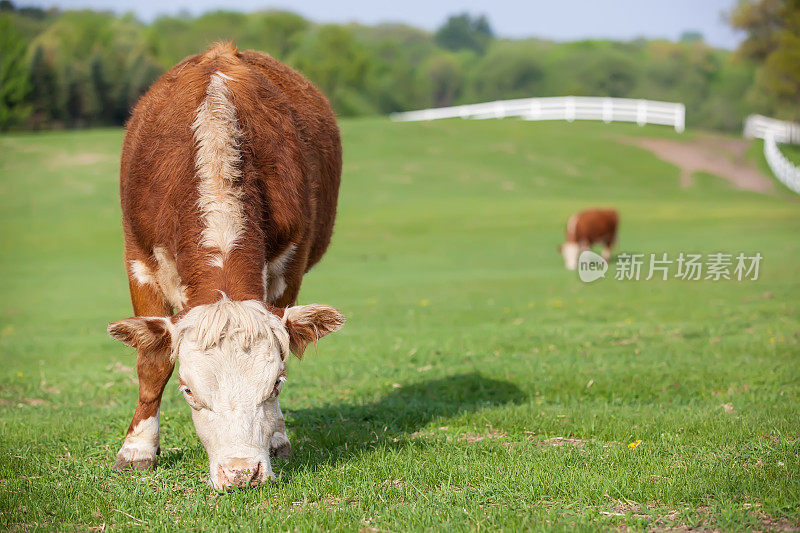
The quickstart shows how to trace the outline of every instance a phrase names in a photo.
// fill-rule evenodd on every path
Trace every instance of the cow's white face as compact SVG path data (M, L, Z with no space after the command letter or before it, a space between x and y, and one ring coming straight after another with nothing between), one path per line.
M255 485L274 477L269 456L270 441L282 416L276 401L286 375L284 363L289 353L289 334L281 319L268 311L262 303L257 301L234 302L224 301L214 304L195 307L176 323L177 341L174 350L179 366L180 387L188 404L192 407L192 415L197 433L208 454L211 479L215 488Z
M577 266L577 263L581 248L578 243L572 242L566 242L559 247L565 263L565 265L568 270L575 270Z
M155 346L170 346L161 355L153 350L153 357L171 357L179 363L179 387L191 408L196 431L208 454L212 484L218 489L256 485L274 477L270 461L270 442L278 427L283 425L278 399L285 377L285 364L290 350L300 357L306 345L343 326L344 318L335 308L314 304L287 308L282 318L270 312L264 303L256 300L232 301L224 297L219 302L194 307L176 321L161 317L137 317L110 324L109 331L112 336L139 349L140 355Z

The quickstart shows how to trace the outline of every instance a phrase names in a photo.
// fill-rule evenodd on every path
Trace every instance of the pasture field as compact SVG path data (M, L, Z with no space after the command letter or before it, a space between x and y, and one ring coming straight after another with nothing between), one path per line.
M679 169L622 139L638 136L694 140L702 133L676 134L665 128L581 123L461 120L404 124L373 120L342 120L345 162L338 223L331 250L306 278L299 302L325 302L339 307L349 318L344 329L291 363L281 400L295 457L274 463L278 481L252 490L218 494L207 485L207 460L173 376L162 406L162 456L155 472L114 474L109 471L137 401L134 351L106 337L105 324L131 314L123 265L117 189L121 129L0 136L0 526L11 530L92 528L324 530L713 529L784 529L800 527L800 198L779 185L771 195L735 190L714 175L698 174L692 187L679 187ZM569 213L588 205L614 205L621 212L620 252L763 254L758 281L616 281L612 273L592 284L581 283L556 252ZM757 144L747 153L767 172Z

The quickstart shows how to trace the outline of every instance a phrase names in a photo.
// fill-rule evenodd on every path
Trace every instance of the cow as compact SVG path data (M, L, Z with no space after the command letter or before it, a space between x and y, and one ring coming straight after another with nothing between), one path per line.
M558 250L562 255L567 269L572 270L576 268L580 252L589 249L596 243L603 243L602 256L606 261L610 259L612 246L616 243L617 229L619 218L617 211L613 209L607 209L591 208L574 214L568 219L565 235L565 243L559 246Z
M121 159L120 190L125 261L134 316L108 324L109 336L137 349L138 403L113 469L154 469L159 451L159 416L161 397L177 361L179 388L191 409L195 430L208 455L211 484L217 489L253 486L274 478L270 456L288 457L291 449L278 399L286 378L286 365L290 352L301 358L307 345L342 327L345 317L335 308L320 304L295 305L303 276L323 256L332 236L342 164L340 136L333 112L325 97L307 79L266 54L239 50L231 43L216 43L205 53L186 58L158 79L138 102L127 125Z

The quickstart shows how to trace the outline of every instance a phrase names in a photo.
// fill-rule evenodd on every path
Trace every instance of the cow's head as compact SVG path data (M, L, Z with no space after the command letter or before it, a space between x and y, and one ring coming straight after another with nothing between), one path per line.
M290 351L300 358L307 345L342 327L345 318L336 308L314 304L271 310L258 300L232 301L224 297L219 302L195 307L178 318L156 317L135 317L112 323L109 327L109 335L153 357L169 357L178 361L180 389L191 408L196 431L209 456L211 480L216 489L256 485L274 477L270 461L270 441L281 418L277 399L285 380L285 364Z
M564 259L565 265L568 270L575 270L582 247L577 242L566 242L559 246L558 249Z

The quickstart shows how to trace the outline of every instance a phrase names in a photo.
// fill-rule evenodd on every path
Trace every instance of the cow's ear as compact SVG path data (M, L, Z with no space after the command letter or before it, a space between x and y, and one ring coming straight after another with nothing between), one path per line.
M329 306L317 304L310 304L286 308L283 314L283 320L289 334L290 344L290 349L297 357L301 358L308 344L313 343L328 334L339 330L344 325L345 319L344 315L335 308Z
M170 353L172 346L174 326L169 318L161 317L133 317L109 323L107 330L110 336L142 352L149 353Z

